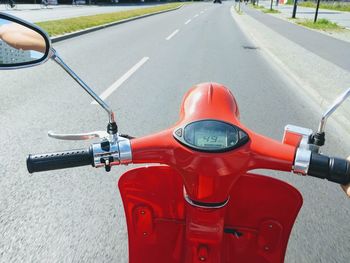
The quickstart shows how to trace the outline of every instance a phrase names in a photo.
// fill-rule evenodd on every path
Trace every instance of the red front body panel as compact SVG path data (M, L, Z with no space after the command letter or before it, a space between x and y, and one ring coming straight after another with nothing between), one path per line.
M286 248L291 229L302 203L302 198L299 192L291 186L281 181L269 177L252 174L246 174L241 176L231 189L229 202L224 208L216 209L202 209L190 205L184 200L182 176L175 170L168 166L151 166L130 170L120 178L119 185L124 205L128 228L129 244L129 259L130 263L165 262L226 262L283 262Z

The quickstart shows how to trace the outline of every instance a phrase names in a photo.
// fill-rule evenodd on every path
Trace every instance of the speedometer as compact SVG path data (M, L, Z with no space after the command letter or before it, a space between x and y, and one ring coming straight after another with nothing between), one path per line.
M174 137L183 144L187 146L196 150L204 151L209 152L218 152L227 151L238 147L246 143L249 139L247 134L241 129L231 124L222 121L214 120L202 120L200 121L193 122L181 127L177 128L174 132Z

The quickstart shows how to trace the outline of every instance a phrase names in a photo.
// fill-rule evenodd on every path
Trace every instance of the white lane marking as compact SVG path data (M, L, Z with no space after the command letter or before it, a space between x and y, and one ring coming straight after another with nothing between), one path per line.
M199 16L197 13L194 17L195 18Z
M145 63L149 60L149 57L144 57L136 64L120 78L115 82L100 95L100 97L103 101L104 100L108 97L119 87L129 78ZM91 104L97 104L94 100Z
M186 21L185 24L186 25L192 21L191 19L190 19Z
M199 12L202 14L205 12L203 11Z
M169 40L176 35L179 31L179 29L176 29L175 31L166 38L166 40Z

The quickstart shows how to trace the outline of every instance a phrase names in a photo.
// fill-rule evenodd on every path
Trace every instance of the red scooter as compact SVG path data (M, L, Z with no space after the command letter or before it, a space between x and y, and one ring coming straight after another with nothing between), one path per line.
M77 140L101 137L101 142L91 144L89 149L72 150L60 152L29 155L27 159L27 168L30 173L88 165L110 171L112 166L127 164L153 164L133 169L123 174L119 181L119 187L124 205L128 228L130 262L189 262L283 262L290 233L296 217L302 205L302 196L294 187L282 181L250 172L255 169L266 169L292 172L303 175L309 175L342 184L350 183L350 167L348 161L320 154L319 149L325 142L325 123L328 117L350 94L350 89L344 93L324 115L317 132L291 125L286 126L282 143L250 131L239 120L239 110L233 94L225 87L216 83L202 83L191 88L183 99L178 122L168 129L145 137L135 138L119 133L113 111L66 65L51 46L50 40L44 32L34 25L8 15L0 14L0 50L10 50L8 57L0 61L0 69L21 68L40 64L51 58L63 68L107 111L109 118L106 132L96 132L81 134L48 134L55 139ZM16 35L10 32L15 28Z

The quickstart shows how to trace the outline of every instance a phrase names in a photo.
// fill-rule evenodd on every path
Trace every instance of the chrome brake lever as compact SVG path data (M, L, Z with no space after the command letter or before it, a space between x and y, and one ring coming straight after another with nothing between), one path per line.
M109 134L107 132L103 131L95 131L86 133L72 134L58 134L51 131L49 131L48 134L49 137L62 140L87 140L97 138L108 138Z

